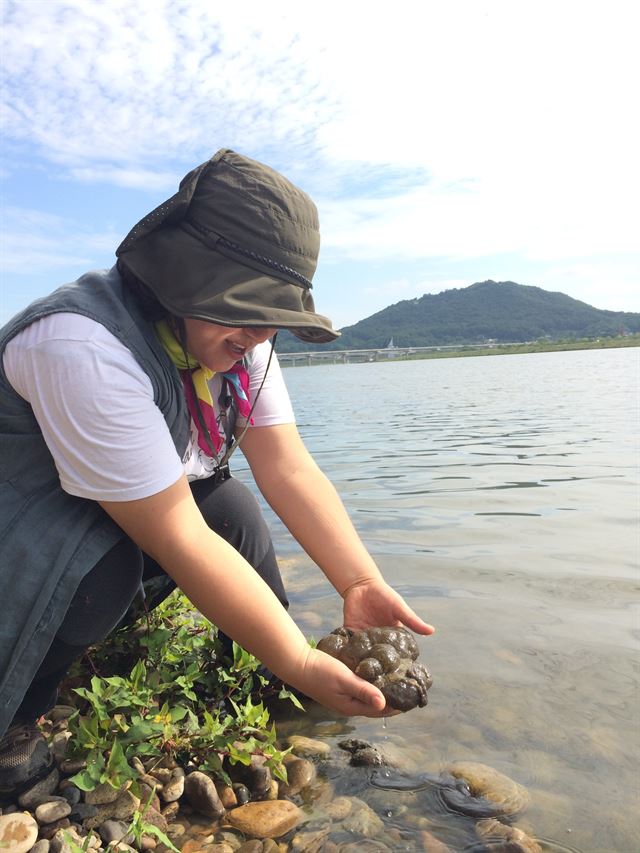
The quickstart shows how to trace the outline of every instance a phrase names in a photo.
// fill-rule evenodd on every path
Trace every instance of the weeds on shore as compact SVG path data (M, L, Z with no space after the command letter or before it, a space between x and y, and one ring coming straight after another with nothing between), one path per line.
M227 766L239 763L249 765L254 754L263 755L275 778L286 779L282 752L276 747L276 731L265 702L273 698L289 700L301 708L299 701L280 681L276 684L262 672L259 661L234 643L232 661L224 658L215 627L200 615L178 590L144 618L91 650L74 670L69 686L78 697L78 709L68 721L71 734L69 758L86 760L86 768L71 778L78 787L87 791L104 782L118 788L138 778L131 759L174 757L183 766L190 764L229 783Z

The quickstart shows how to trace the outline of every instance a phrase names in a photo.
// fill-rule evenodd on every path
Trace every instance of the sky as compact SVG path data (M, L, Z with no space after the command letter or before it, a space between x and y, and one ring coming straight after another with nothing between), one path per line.
M491 279L560 291L602 309L640 312L640 120L636 97L640 75L636 0L466 0L326 1L314 4L281 0L225 4L210 0L1 0L1 163L0 324L34 299L90 269L111 267L118 244L137 220L175 192L182 175L226 146L276 168L313 196L320 213L322 248L313 289L317 310L331 317L339 329L399 301Z

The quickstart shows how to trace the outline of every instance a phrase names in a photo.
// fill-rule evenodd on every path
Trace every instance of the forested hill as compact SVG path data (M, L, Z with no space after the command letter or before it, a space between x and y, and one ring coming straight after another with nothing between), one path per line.
M501 342L534 341L543 338L557 339L608 336L640 331L640 314L600 310L558 292L549 292L537 287L520 285L512 282L496 282L489 280L464 288L448 290L436 295L426 294L421 297L396 303L342 330L342 336L330 345L306 345L287 332L279 333L277 348L278 352L287 352L323 349L365 349L386 347L391 339L396 346L431 346L476 343L491 339Z

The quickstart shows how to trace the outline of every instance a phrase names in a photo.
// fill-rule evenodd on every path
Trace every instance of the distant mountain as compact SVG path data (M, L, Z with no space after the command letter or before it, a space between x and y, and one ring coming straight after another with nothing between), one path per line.
M543 338L560 339L619 335L623 331L640 333L640 313L618 312L597 309L585 303L558 292L549 292L538 287L488 280L464 288L448 290L436 295L426 294L421 297L396 303L351 326L345 327L340 338L331 344L323 345L304 344L288 332L280 332L276 349L280 352L308 351L316 349L365 349L386 347L392 338L395 346L434 346L476 343L491 339L500 342L534 341Z

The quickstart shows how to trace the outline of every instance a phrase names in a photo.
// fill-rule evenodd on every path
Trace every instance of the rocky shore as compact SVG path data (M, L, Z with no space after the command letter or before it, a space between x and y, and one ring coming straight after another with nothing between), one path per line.
M312 853L387 853L398 850L451 853L463 847L449 846L438 838L428 817L410 811L397 791L393 793L403 824L384 821L377 810L355 794L346 795L331 779L345 781L345 773L359 774L362 789L368 785L363 768L352 769L353 741L336 750L327 742L293 734L282 744L292 750L285 758L288 782L276 781L261 756L255 756L249 766L238 764L228 767L233 783L224 785L192 767L181 768L171 757L132 760L138 781L119 790L104 784L84 793L70 780L83 766L65 757L70 736L66 721L74 708L59 706L52 711L46 723L56 763L49 775L2 807L0 818L0 845L4 853L132 853L140 851L195 853L287 853L291 850ZM461 822L460 841L466 847L471 831L480 845L472 849L509 853L541 853L538 844L523 831L493 818ZM470 764L455 767L456 779L466 779L473 795L505 802L505 815L526 807L526 791L488 767ZM372 746L368 753L372 760L359 762L372 768L386 764L384 757Z

